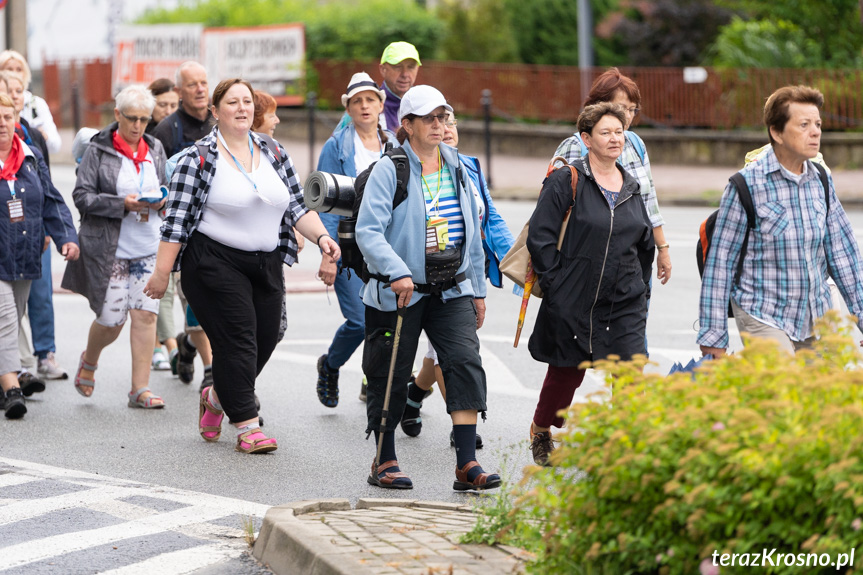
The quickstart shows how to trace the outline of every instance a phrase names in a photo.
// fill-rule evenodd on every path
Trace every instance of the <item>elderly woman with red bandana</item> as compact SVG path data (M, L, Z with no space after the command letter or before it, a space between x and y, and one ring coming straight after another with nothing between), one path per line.
M164 401L149 390L148 384L159 302L146 297L143 290L154 269L159 241L160 211L164 203L160 186L165 183L165 152L160 142L145 132L155 106L155 99L146 87L130 86L119 93L115 100L115 122L92 138L80 164L73 199L81 215L81 259L67 267L62 284L64 288L86 296L97 317L90 327L86 349L82 353L74 384L77 392L89 399L95 390L95 374L103 349L117 339L127 319L131 317L132 370L128 406L149 409L164 408Z

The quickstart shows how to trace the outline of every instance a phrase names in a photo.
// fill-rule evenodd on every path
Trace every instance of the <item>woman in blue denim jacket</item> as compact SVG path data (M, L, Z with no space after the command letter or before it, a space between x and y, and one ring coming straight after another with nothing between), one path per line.
M21 418L27 412L17 375L21 367L18 349L18 335L19 325L29 293L31 281L40 278L42 273L41 259L45 235L50 235L67 261L77 259L79 252L77 236L69 209L53 184L41 154L32 150L15 133L15 111L13 101L4 93L0 98L0 239L0 338L0 402L8 419Z
M477 158L458 153L459 158L466 168L466 172L474 186L477 202L482 233L482 242L486 257L486 276L492 285L499 288L503 287L502 276L499 267L500 262L513 245L514 239L506 223L495 208L486 180L482 172ZM408 398L401 424L402 430L408 435L414 437L420 434L422 427L420 412L422 402L431 392L431 386L437 381L442 396L446 401L446 391L444 378L434 348L429 344L422 366L414 381L408 386ZM450 113L445 125L443 142L454 148L458 146L459 137L456 118ZM476 434L476 448L481 449L483 444L481 436ZM450 442L451 446L456 446L451 432Z
M384 91L380 90L368 74L360 72L353 75L342 98L342 102L352 122L334 133L325 144L318 161L317 170L337 174L355 177L380 157L387 142L399 146L394 133L380 129L378 120L386 96ZM339 273L340 260L337 265L327 257L322 257L318 276L328 286L333 286L345 321L337 330L327 353L320 357L317 364L318 375L317 384L318 398L323 405L332 408L338 406L339 393L338 380L340 367L345 364L364 339L364 306L360 296L363 281L355 274ZM321 212L320 217L331 237L338 238L337 228L342 216Z

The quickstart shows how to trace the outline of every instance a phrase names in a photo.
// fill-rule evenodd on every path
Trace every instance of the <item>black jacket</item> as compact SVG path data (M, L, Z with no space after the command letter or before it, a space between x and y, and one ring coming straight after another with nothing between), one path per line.
M162 120L152 131L147 132L160 141L168 158L188 147L211 133L214 121L210 111L206 120L202 121L186 112L181 102L177 110Z
M577 366L584 361L596 361L614 353L627 360L635 353L644 353L648 287L655 248L650 221L641 196L638 182L618 165L625 179L615 208L611 209L594 178L586 156L574 163L579 175L577 193L565 238L560 251L556 249L561 224L567 209L572 203L571 174L570 169L558 169L547 178L530 221L527 244L544 296L529 343L529 349L534 359L558 367Z

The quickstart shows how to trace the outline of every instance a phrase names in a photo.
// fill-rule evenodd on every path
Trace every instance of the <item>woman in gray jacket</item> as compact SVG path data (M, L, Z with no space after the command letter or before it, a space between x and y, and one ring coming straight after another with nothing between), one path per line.
M165 154L161 142L144 133L155 105L155 99L145 87L131 86L117 94L114 113L116 121L93 137L81 161L73 198L82 218L80 231L81 257L66 268L62 287L85 296L97 316L90 328L87 347L82 354L74 382L77 391L84 397L91 397L95 386L94 375L102 350L118 337L128 316L131 316L132 378L128 406L155 410L164 407L164 401L149 390L148 383L159 302L146 296L142 291L154 269L161 222L159 213L164 203L161 185L165 183Z

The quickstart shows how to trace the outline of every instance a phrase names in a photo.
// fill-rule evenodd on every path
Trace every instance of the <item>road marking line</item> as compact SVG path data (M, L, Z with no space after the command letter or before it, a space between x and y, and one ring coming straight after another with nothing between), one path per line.
M117 499L134 495L146 495L145 491L141 489L125 488L107 486L100 488L94 488L88 491L72 493L32 500L21 500L3 507L0 516L0 526L37 517L41 515L73 507L85 507L100 502Z
M215 544L195 547L188 549L166 553L145 560L137 563L108 571L104 571L101 575L150 575L156 573L166 575L184 575L231 558L237 555L237 548L226 545Z
M185 525L218 519L233 514L223 508L216 508L196 505L151 517L147 517L111 526L46 537L3 548L2 559L0 559L0 569L20 566L107 544L115 544L124 540L177 530L181 532Z
M39 477L34 477L13 473L7 473L0 475L0 488L10 487L25 484L43 479Z

